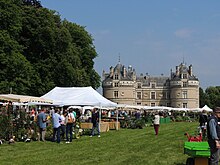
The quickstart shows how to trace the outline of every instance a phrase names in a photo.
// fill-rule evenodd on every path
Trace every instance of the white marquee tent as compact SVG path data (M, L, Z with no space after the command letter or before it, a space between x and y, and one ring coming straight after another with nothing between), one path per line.
M53 100L53 104L67 106L72 105L91 106L110 107L115 107L117 104L105 98L101 95L95 90L91 87L56 87L50 91L41 97L45 99L49 99Z
M43 104L51 104L54 102L50 99L46 99L38 97L32 96L23 95L9 94L0 94L0 100L5 100L14 102L23 103L28 103Z
M207 111L208 112L212 112L213 110L206 105L202 108L200 109Z

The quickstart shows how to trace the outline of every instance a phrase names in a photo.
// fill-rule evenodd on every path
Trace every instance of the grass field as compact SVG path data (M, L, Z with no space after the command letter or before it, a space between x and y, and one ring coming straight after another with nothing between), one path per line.
M70 165L93 164L99 164L103 165L107 164L125 164L138 165L142 164L147 165L184 165L188 156L183 154L183 144L187 139L183 134L187 132L194 134L199 123L179 122L175 122L177 123L162 124L159 131L159 136L155 138L153 127L146 127L143 129L121 129L118 131L112 130L106 133L101 133L101 138L96 137L83 136L79 139L74 139L72 143L68 144L64 143L60 144L49 142L32 142L30 143L18 142L12 145L4 144L0 146L0 165L32 165L36 164L43 165Z

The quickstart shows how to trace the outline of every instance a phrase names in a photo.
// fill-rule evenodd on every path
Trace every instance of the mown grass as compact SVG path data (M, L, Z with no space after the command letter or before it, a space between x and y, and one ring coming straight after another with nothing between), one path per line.
M32 142L30 143L18 142L12 145L4 144L0 146L0 164L5 165L25 165L23 164L32 165L51 165L49 164L58 165L67 165L96 164L104 165L113 164L125 164L138 165L142 164L149 165L184 165L188 156L183 154L183 143L187 140L183 133L188 132L192 134L197 130L198 123L178 122L176 123L162 124L159 131L159 136L155 138L153 127L146 127L143 129L121 129L118 131L112 130L106 133L101 133L101 138L96 137L83 136L69 144L64 143L60 144L49 142Z

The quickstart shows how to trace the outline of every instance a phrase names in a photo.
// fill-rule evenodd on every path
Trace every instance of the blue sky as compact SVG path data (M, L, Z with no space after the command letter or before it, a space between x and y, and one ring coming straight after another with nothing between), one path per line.
M220 0L207 1L203 0L194 0L190 1L182 0L95 0L40 0L43 6L52 10L56 10L60 14L62 19L66 19L70 21L86 27L85 29L92 35L98 56L95 60L95 69L101 75L103 70L109 72L110 66L115 66L118 62L120 56L120 62L126 66L131 65L136 70L137 74L146 73L153 76L159 76L162 74L169 77L171 69L175 70L175 67L184 61L188 65L193 64L193 73L200 79L200 86L204 89L210 86L220 86L220 74L219 70L220 54Z

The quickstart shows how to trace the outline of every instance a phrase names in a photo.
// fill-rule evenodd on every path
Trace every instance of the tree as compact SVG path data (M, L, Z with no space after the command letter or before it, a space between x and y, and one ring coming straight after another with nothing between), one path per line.
M34 0L4 0L0 2L0 10L2 14L0 16L0 55L1 59L0 74L0 92L4 92L8 93L9 89L13 87L13 93L40 96L44 94L56 86L91 86L97 89L100 85L100 78L94 69L94 60L97 56L93 42L92 36L81 26L61 19L57 12L41 7L40 1Z
M82 76L84 82L84 86L86 86L90 85L94 88L96 89L97 88L100 86L100 77L97 73L97 72L93 69L94 63L93 59L97 57L97 54L95 50L95 46L93 45L93 41L92 37L85 29L85 27L80 26L74 23L69 22L65 20L63 22L64 27L66 27L69 31L72 38L72 44L76 46L78 53L79 51L79 56L81 63L81 68L83 69L80 71L85 73L85 76Z
M205 90L207 98L207 105L212 108L215 108L216 106L220 106L220 86L215 86L217 87L209 87Z
M199 87L199 104L200 106L198 107L202 107L205 106L207 104L207 100L206 95L201 87L200 89Z
M1 0L0 3L0 30L4 30L4 32L7 31L11 38L16 39L19 37L19 34L22 28L22 23L21 25L22 19L21 15L22 11L20 7L21 7L21 2L18 0Z
M22 0L24 5L38 7L36 8L42 7L41 3L39 2L41 1L35 0Z
M16 93L25 94L29 92L29 88L32 86L33 82L32 83L32 78L34 74L34 71L31 65L20 52L19 50L21 49L19 44L17 42L10 38L10 35L5 31L0 31L0 81L1 79L0 85L0 89L2 93L8 93L10 88L12 88L14 93Z

